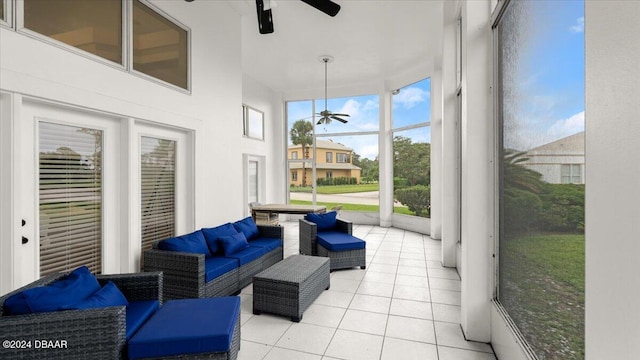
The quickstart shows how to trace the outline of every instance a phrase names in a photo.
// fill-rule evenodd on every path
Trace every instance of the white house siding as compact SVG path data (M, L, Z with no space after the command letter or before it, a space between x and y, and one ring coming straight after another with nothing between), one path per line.
M532 149L526 152L527 161L523 163L526 167L542 174L542 178L545 182L557 184L562 183L562 165L576 164L580 166L580 184L585 184L585 133L581 132Z

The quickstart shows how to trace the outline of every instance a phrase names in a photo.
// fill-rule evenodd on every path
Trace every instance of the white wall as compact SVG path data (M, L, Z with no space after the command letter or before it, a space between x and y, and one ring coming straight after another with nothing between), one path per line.
M195 197L193 227L198 228L235 220L246 214L246 206L243 202L243 186L229 186L237 183L242 177L242 152L258 153L268 158L268 180L272 185L267 191L269 200L278 201L284 199L284 189L274 190L273 184L281 183L284 175L277 172L283 162L283 150L279 148L283 137L282 112L279 96L249 81L246 97L266 108L265 128L268 139L257 147L242 136L243 79L241 65L241 38L240 15L224 1L200 1L192 2L151 0L159 8L190 28L191 32L191 75L192 85L190 94L160 84L65 49L6 28L0 28L0 90L26 98L44 99L53 103L106 113L124 119L139 119L195 132L194 158L195 172L193 181ZM15 240L3 229L0 239L2 249ZM7 194L11 176L3 174L1 194ZM37 274L28 274L26 278L35 278ZM2 207L3 215L10 208ZM24 214L12 214L19 219ZM122 139L126 146L130 139ZM16 120L20 115L11 115Z
M640 1L586 1L585 13L586 69L586 214L586 360L611 359L629 360L640 359L640 140L640 35Z
M287 181L285 151L285 141L286 133L284 117L284 102L280 94L258 82L245 74L243 78L243 103L260 111L264 112L264 141L244 137L241 142L241 149L243 153L253 155L262 155L269 154L266 158L266 172L265 177L267 192L264 203L281 203L286 202Z

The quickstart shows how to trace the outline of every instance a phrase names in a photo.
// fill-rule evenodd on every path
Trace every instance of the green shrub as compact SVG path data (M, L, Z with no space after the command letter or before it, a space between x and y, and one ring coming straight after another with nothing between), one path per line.
M394 192L396 200L406 206L418 216L429 217L430 201L430 190L429 186L421 185L416 185L416 186L398 189Z
M585 189L585 185L569 184L545 184L541 196L543 210L540 215L539 228L543 231L553 231L577 233L584 233L584 211Z
M542 200L535 194L529 191L516 188L506 188L504 191L503 204L504 210L503 220L504 222L502 226L507 234L516 234L529 233L536 229L539 216L543 208Z
M316 182L318 186L337 185L353 185L357 184L357 178L353 177L333 177L331 178L318 178Z
M409 180L405 178L399 177L394 177L393 182L394 180L394 189L401 189L405 188L409 186Z

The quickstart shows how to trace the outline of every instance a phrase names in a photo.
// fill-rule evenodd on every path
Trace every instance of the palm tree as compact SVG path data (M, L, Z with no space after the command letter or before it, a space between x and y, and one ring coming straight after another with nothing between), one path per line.
M290 137L293 144L302 146L303 159L309 159L308 153L305 148L313 143L313 125L310 121L302 120L297 120L293 125L290 131ZM303 162L303 171L302 186L306 186L306 177L305 162Z
M525 167L522 163L529 159L525 156L526 152L519 152L514 150L506 149L504 151L504 162L503 175L505 188L510 187L532 192L532 193L537 194L541 192L543 187L544 182L540 173Z

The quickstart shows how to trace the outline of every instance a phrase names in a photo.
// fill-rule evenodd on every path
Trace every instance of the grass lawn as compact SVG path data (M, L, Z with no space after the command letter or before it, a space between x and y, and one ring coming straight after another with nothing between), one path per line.
M523 236L506 241L501 244L500 292L499 299L511 316L540 359L556 359L560 360L584 358L584 292L585 288L584 277L584 235L570 234L543 234L545 235Z
M373 212L379 212L379 206L377 205L351 204L343 203L317 202L317 205L326 206L328 210L337 205L343 205L342 210L350 211ZM394 212L397 213L409 215L414 215L416 214L405 207L394 207ZM290 200L290 204L311 205L312 201L296 200Z
M318 186L315 193L322 194L334 194L353 193L362 192L379 191L379 184L376 183L374 184L343 185L323 186ZM311 186L305 187L290 187L290 192L298 192L311 193L312 191Z

